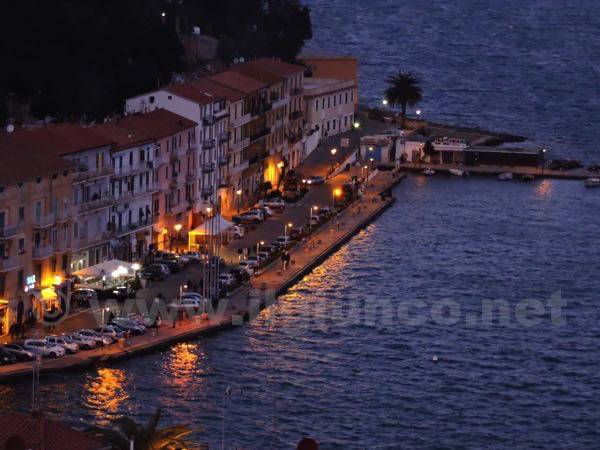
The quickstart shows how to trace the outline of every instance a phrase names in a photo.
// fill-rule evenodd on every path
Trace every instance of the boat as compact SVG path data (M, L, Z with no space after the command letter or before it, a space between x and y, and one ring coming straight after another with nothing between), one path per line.
M595 187L599 187L600 185L600 178L587 178L584 183L586 187L591 187L589 188Z
M529 174L526 174L521 176L521 181L526 182L530 182L535 181L535 177L533 175Z
M498 180L503 181L508 181L513 179L514 177L513 173L511 172L503 172L498 175Z
M432 169L428 168L422 171L423 176L424 175L427 176L431 176L435 174L435 171Z
M462 176L460 177L468 176L469 174L469 172L458 169L449 169L449 173L456 176Z

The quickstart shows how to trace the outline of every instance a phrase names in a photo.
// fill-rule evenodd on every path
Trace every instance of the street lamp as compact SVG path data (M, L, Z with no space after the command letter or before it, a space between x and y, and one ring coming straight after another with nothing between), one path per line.
M182 228L182 224L179 223L174 225L174 228L176 232L180 232Z
M332 156L334 156L337 152L337 148L332 148L331 151L330 150Z
M318 206L312 206L309 211L309 222L312 217L313 213L313 211L317 211L318 210Z
M342 192L343 191L339 188L334 188L332 192L333 198L333 206L335 209L335 203L336 197L337 197L341 196Z
M356 129L360 128L360 123L357 121L356 120L353 124L353 127Z
M258 254L260 250L260 246L264 245L265 243L264 241L261 241L257 242L257 249L256 254L258 259Z
M420 116L422 112L419 108L418 110L417 108L416 113L419 117Z
M106 325L105 324L105 312L109 312L110 310L110 308L106 307L104 308L102 308L102 326Z
M290 222L284 225L284 237L287 237L287 229L292 227L294 225Z
M212 211L212 207L207 207L206 210L208 215L210 215L210 214Z
M236 191L237 203L237 212L239 215L240 211L241 205L241 199L242 191L243 190L239 189Z
M388 100L384 98L382 101L382 104L385 106L387 106L389 102L388 101Z

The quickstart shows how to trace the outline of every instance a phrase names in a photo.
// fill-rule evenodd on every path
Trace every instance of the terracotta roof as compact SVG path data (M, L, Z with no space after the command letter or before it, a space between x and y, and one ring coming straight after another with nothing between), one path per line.
M203 77L193 82L192 85L197 88L210 93L216 97L223 98L231 102L235 102L244 99L244 94L240 90L232 89L232 88L212 80L208 77Z
M193 86L192 83L187 83L185 84L181 84L171 85L165 88L166 91L178 96L199 104L202 105L210 104L212 102L220 100L211 95L207 95L207 93L198 88Z
M241 64L231 66L231 70L235 71L249 77L268 85L273 85L285 81L285 77L278 75L267 69L256 64L253 60L252 62Z
M55 137L44 129L19 131L0 135L0 183L3 187L62 172L73 167L73 163L65 159L56 153L54 143ZM47 151L50 147L53 151Z
M37 450L94 450L108 447L102 441L95 437L80 431L71 428L61 423L47 419L41 414L32 414L12 413L0 415L0 448L6 448L6 444L19 440L26 449Z
M119 150L137 145L154 142L165 137L196 127L197 123L164 109L158 109L151 112L144 114L131 115L114 121L92 127L92 131L109 139L115 144L113 150Z
M208 76L207 78L222 85L241 92L245 94L249 94L258 91L267 87L265 83L258 81L251 77L246 76L234 70L228 70Z
M294 75L299 73L303 73L305 69L302 65L290 64L274 58L269 58L263 57L246 63L247 65L259 67L265 70L269 71L278 75L286 77Z

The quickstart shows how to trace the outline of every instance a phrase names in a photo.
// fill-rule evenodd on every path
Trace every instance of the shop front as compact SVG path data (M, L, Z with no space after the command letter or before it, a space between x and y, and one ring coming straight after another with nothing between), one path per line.
M8 301L4 300L0 300L0 336L3 336L9 333L9 325L10 327L9 321L10 309L9 311Z

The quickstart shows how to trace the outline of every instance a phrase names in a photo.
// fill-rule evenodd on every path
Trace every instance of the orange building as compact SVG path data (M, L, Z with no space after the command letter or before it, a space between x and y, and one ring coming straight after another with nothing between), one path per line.
M33 312L40 319L44 311L52 306L60 306L58 298L68 267L67 253L70 246L70 225L72 221L72 186L74 170L74 164L59 156L47 153L33 145L26 145L20 140L27 132L0 135L0 335L8 333L10 325L18 321L25 321Z
M355 111L359 110L358 109L359 79L358 78L358 60L355 56L337 55L324 55L307 51L301 54L298 59L306 64L307 67L315 78L325 78L341 80L352 80L355 84L355 91L354 95Z

